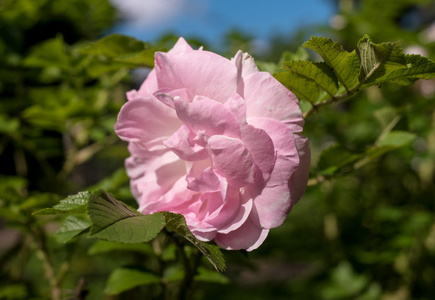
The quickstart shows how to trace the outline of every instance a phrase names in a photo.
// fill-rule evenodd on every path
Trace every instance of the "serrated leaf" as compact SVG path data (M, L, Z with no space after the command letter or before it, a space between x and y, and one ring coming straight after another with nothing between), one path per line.
M157 283L160 283L160 278L156 275L152 273L140 270L125 268L118 268L112 272L109 278L104 291L106 294L113 295L118 294L139 286Z
M311 103L316 103L319 99L320 94L318 87L315 82L301 75L289 72L279 72L272 75L286 87L296 95L299 99L303 99L308 101Z
M143 215L122 202L117 200L111 195L102 190L100 190L91 194L88 206L88 211L92 224L90 232L90 236L110 241L125 243L140 243L149 241L157 236L157 234L161 231L165 224L165 219L162 215L158 213L151 215Z
M115 251L128 251L142 253L142 254L154 256L155 254L150 244L149 243L133 244L127 244L107 241L101 240L97 240L88 250L88 254L93 255L97 254L110 252Z
M315 63L308 61L294 61L283 63L282 69L298 74L308 79L313 81L319 88L327 92L330 96L334 96L338 89L338 84L337 79L333 71L327 64L323 62L319 63Z
M33 213L33 215L61 214L70 213L85 213L86 209L90 196L90 191L84 191L77 194L68 196L66 199L61 200L59 204L55 205L51 208L47 208L39 210Z
M435 78L435 63L427 58L417 55L411 54L413 55L404 55L404 64L402 68L397 68L385 74L384 76L377 78L370 83L370 85L379 84L389 81L391 81L399 84L406 85L413 83L416 79L430 79Z
M91 225L91 224L88 220L76 217L77 216L69 215L65 220L61 226L54 235L55 238L58 242L65 243L76 237L81 234L87 232Z
M358 43L357 47L359 51L361 63L361 68L360 81L369 84L374 82L378 79L382 80L381 78L386 76L396 70L406 68L403 52L400 46L396 43L390 43L374 44L366 34Z
M197 239L190 231L186 224L185 219L183 215L169 212L161 212L162 215L164 215L166 223L166 227L171 230L183 237L191 243L202 252L209 261L210 261L217 271L225 271L226 267L225 261L222 253L218 247L214 245L203 242Z
M337 43L328 38L318 37L313 36L311 39L304 43L303 46L313 50L320 54L326 64L331 68L332 68L337 77L338 81L348 90L350 90L358 84L358 81L360 69L360 65L359 58L356 51L348 52L346 51Z

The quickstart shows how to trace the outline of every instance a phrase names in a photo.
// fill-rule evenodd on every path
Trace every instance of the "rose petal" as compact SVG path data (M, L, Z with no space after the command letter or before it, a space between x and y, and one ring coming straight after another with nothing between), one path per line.
M140 143L148 148L155 142L159 143L171 135L175 130L181 126L181 123L176 116L174 111L153 98L143 98L140 100L131 100L124 104L118 116L118 119L114 127L117 135L125 141Z
M214 239L218 246L224 249L231 250L235 250L246 249L247 251L251 251L259 247L264 241L268 234L269 230L265 229L259 228L248 218L242 226L236 230L226 234L222 234L218 233Z
M157 52L155 55L155 68L157 76L158 86L161 88L169 88L174 89L187 88L192 98L196 95L202 95L223 103L237 90L237 70L233 63L223 57L208 51L188 51L181 53L165 53Z
M260 169L262 173L263 180L268 180L271 173L274 167L275 163L275 149L272 140L269 136L264 130L254 127L250 125L242 126L242 139L246 147L253 158L255 163Z
M242 125L246 124L246 104L244 100L239 94L235 93L234 93L231 98L227 100L224 104L224 107L229 110L240 125Z
M210 153L214 168L224 177L225 177L230 185L236 188L240 188L249 184L254 183L254 176L256 167L253 159L246 147L240 140L220 135L215 135L209 138L208 142L210 149Z
M211 167L208 167L203 171L199 177L189 177L187 176L186 178L188 182L187 188L188 188L194 191L203 192L214 192L219 191L220 185L221 183L219 179L213 171Z
M240 95L244 95L244 85L243 78L253 73L259 72L258 68L255 63L253 57L248 54L249 53L243 53L240 49L236 54L234 58L230 60L236 65L237 71L238 77L237 75L238 86L237 90Z
M270 118L281 121L291 126L293 132L301 132L304 122L300 108L296 96L275 79L270 73L264 72L257 72L250 75L243 79L245 86L243 95L247 106L247 118L258 117Z
M208 152L204 147L197 144L193 140L195 136L192 132L187 126L183 125L170 137L162 143L167 147L183 160L192 161L203 160L208 158Z
M207 100L198 100L192 103L188 103L181 98L174 100L176 112L180 120L194 132L203 131L207 136L216 135L224 135L237 138L240 137L240 128L238 123L230 112L220 103L209 99Z
M310 145L308 139L304 137L299 134L295 134L295 144L298 151L299 159L299 164L295 172L293 172L290 178L289 182L290 194L291 192L292 205L297 203L304 193L307 185L311 160Z

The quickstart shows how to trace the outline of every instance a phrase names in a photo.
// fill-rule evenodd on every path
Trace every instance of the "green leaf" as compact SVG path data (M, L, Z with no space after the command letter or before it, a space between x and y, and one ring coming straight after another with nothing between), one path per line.
M81 52L86 54L99 55L105 56L113 58L119 57L124 55L132 53L139 52L145 49L146 44L132 37L122 35L118 34L113 34L102 38L99 40L90 44L82 49L81 48Z
M113 295L118 294L139 286L157 283L160 283L160 278L156 275L152 273L134 269L124 268L118 268L111 274L109 278L104 291L106 294Z
M81 49L81 53L96 56L98 57L90 61L89 68L91 75L102 73L123 67L127 67L132 68L140 66L147 67L152 67L154 63L154 53L157 49L150 48L148 44L134 38L118 34L114 34L105 37Z
M416 138L416 135L412 133L403 131L391 131L385 138L378 143L378 146L382 147L386 147L399 148L409 144Z
M330 96L334 96L338 89L338 84L337 79L333 71L327 64L323 62L319 63L315 63L308 61L295 61L284 63L282 69L290 71L291 73L295 73L305 77L311 80L321 89L327 92Z
M91 225L91 224L88 220L71 215L66 218L64 222L54 235L54 236L58 242L65 243L76 237L81 234L87 232Z
M141 243L149 241L157 236L157 234L161 231L165 224L165 219L162 215L158 213L151 215L143 215L122 202L117 200L111 195L102 190L99 190L91 194L88 206L88 211L92 224L90 232L90 236L99 238L105 240L123 243Z
M150 256L156 255L153 250L149 243L133 244L126 244L120 243L101 240L97 240L88 250L88 254L93 255L97 254L110 252L115 251L125 251L141 253L147 255L152 255Z
M183 237L191 243L202 252L205 256L211 263L215 267L217 271L224 271L226 268L225 261L222 253L218 247L214 245L203 242L197 239L190 231L186 224L185 219L183 215L169 212L161 212L162 215L164 215L166 222L166 227L171 230Z
M337 173L347 167L350 167L352 163L353 163L362 157L362 154L357 153L353 153L348 150L339 144L336 144L329 147L322 151L320 155L318 164L318 168L321 174L326 175L332 175Z
M198 268L198 273L194 278L195 281L206 282L217 283L222 284L226 284L230 282L230 280L221 273L220 273L201 267Z
M299 99L303 99L308 101L311 103L316 103L319 99L320 94L318 87L315 82L305 77L295 73L287 72L279 72L272 75L286 87L296 95Z
M30 67L39 67L44 68L53 67L62 69L67 70L71 68L71 57L67 54L66 46L61 36L57 36L56 38L50 39L36 45L31 51L24 61L24 65Z
M360 65L359 58L356 51L348 52L346 51L337 43L328 38L318 37L313 36L311 39L304 43L303 46L313 50L320 54L327 65L332 68L336 75L338 80L348 91L357 85L360 71Z
M361 67L360 82L364 82L366 84L383 81L381 78L398 69L406 68L403 52L400 46L396 43L388 43L376 44L371 41L370 37L366 35L359 41L357 46L359 51L361 63Z
M33 213L33 215L59 214L72 213L85 213L88 202L90 198L90 191L84 191L74 195L71 195L64 199L60 201L60 203L56 205L51 208L47 208L39 210Z

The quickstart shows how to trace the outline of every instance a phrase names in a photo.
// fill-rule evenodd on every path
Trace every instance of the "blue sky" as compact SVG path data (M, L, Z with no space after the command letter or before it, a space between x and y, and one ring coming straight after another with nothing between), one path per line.
M199 37L212 45L217 46L227 32L234 27L250 34L260 41L267 41L269 37L275 34L292 34L299 28L309 25L321 24L326 25L336 12L331 0L211 0L111 0L123 12L127 21L116 27L113 31L133 36L146 41L153 41L164 33L171 32L180 36L191 37Z

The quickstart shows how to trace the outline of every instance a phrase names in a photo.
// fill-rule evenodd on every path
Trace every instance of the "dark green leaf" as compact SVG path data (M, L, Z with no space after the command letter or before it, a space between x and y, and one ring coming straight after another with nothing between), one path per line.
M91 255L110 252L115 251L128 251L141 253L147 255L155 255L154 251L149 243L133 244L128 244L106 241L102 240L98 240L89 248L88 253Z
M157 234L161 231L165 224L165 220L163 216L158 213L151 215L143 215L122 202L117 200L111 195L102 190L100 190L91 194L88 206L88 213L92 222L92 226L90 232L90 236L110 241L125 243L140 243L149 241L157 236Z
M106 294L113 295L118 294L131 289L142 285L146 285L156 283L160 283L160 278L152 273L134 269L124 268L118 268L111 274L109 278L104 291Z
M346 51L337 43L328 38L318 37L313 36L311 39L303 44L304 47L314 50L321 55L324 61L335 73L339 82L348 90L350 90L357 85L360 71L360 65L359 58L356 51L348 52Z
M353 153L346 149L340 145L336 144L329 147L321 152L318 164L318 168L321 174L326 175L332 175L336 173L346 167L348 167L353 163L362 157L363 154Z
M225 261L222 253L217 246L200 241L192 234L186 224L185 219L183 215L169 212L161 212L162 215L164 215L166 222L166 227L180 235L186 239L202 252L205 256L213 265L217 271L224 271L226 268Z
M58 242L66 243L75 237L85 232L87 232L91 225L91 224L88 220L71 215L66 218L64 222L54 235L54 236Z

